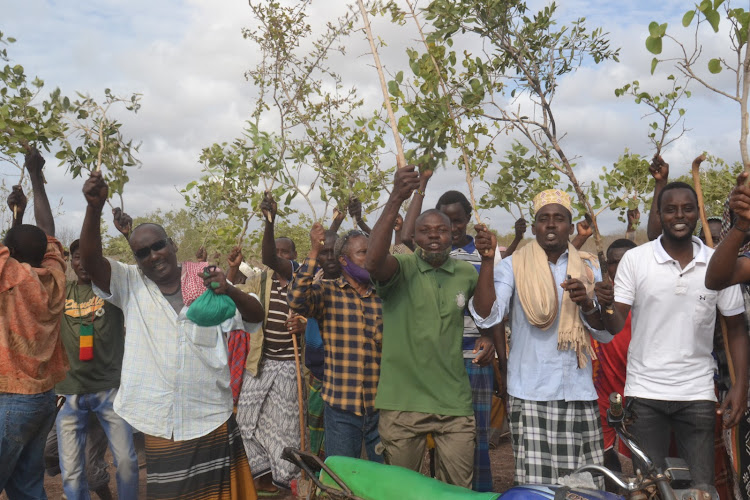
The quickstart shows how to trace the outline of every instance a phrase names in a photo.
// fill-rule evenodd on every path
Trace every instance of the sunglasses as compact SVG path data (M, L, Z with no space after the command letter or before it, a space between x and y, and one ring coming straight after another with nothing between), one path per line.
M143 259L149 256L152 251L156 252L161 250L166 247L168 242L167 238L156 242L149 246L141 248L133 253L137 259Z

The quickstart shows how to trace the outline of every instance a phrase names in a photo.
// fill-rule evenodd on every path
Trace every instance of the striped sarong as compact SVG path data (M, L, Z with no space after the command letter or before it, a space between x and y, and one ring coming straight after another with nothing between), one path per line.
M558 478L569 474L585 464L604 465L603 437L597 401L532 401L509 396L510 408L509 418L515 463L514 484L542 483L547 484L557 484ZM602 478L595 478L598 489L604 489L604 482Z
M145 440L147 479L147 499L225 500L246 499L257 499L255 487L235 417L232 414L227 422L206 436L186 441L177 441L146 435Z
M489 452L489 437L494 376L494 371L492 365L481 367L473 363L473 359L466 358L464 360L472 391L473 410L476 422L476 431L473 480L472 489L479 492L493 492L493 482Z
M325 406L321 392L323 382L310 373L308 377L308 409L307 413L308 419L307 423L309 432L310 452L315 455L323 457L325 452L324 449L324 439L325 435L324 428L324 408Z

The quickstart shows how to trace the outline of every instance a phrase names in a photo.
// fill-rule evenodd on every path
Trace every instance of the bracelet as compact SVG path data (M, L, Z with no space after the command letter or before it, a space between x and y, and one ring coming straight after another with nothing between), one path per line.
M426 191L422 190L417 189L416 192L416 194L421 195L423 197L425 196L425 192Z
M591 310L582 312L585 316L589 316L600 310L599 305L599 304L595 302L594 305L594 306Z

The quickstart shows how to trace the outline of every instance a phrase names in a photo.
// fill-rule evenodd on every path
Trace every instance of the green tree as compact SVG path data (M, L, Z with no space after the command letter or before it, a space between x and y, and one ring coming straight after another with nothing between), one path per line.
M741 158L746 169L750 169L750 156L747 143L750 127L748 113L748 98L750 94L750 52L747 44L750 27L750 11L736 5L740 2L718 0L702 0L685 13L682 19L682 26L689 31L682 36L674 35L667 32L667 23L650 22L649 35L645 42L647 50L658 57L662 52L664 40L678 48L678 56L662 59L654 57L651 64L651 73L661 62L673 62L676 68L690 81L695 81L705 88L738 104L740 115L740 137L739 141ZM714 33L718 33L722 22L729 24L728 37L723 43L734 55L730 58L716 57L704 43L707 37L705 28L710 27ZM713 76L725 70L730 71L733 77L727 86Z
M700 179L704 200L705 211L707 216L722 216L725 203L730 193L735 186L737 177L743 170L743 166L741 162L737 161L732 164L729 164L719 157L708 156L706 162L709 166L700 172ZM675 179L675 180L694 185L693 175L686 174Z
M118 196L120 209L124 208L122 196L125 184L129 181L128 168L141 165L136 155L141 144L134 144L132 139L126 140L121 131L122 124L111 115L111 108L116 105L122 105L127 110L136 113L140 108L140 94L133 94L128 97L117 97L107 87L104 91L104 98L101 103L90 96L78 93L78 100L72 101L67 97L58 98L58 103L66 112L66 116L71 132L63 143L61 149L56 155L62 164L68 163L68 170L74 178L82 176L84 172L100 171L105 166L104 177L109 186L109 198Z
M582 17L566 25L559 25L556 18L556 3L550 3L534 13L520 0L487 1L483 0L432 0L425 10L425 18L433 25L426 41L445 47L444 51L430 51L433 56L444 55L439 67L446 68L461 66L461 71L443 70L444 77L451 80L455 106L459 114L471 120L491 124L494 130L487 135L490 140L494 134L515 132L520 134L540 158L567 179L577 199L577 208L591 217L598 249L603 260L603 249L595 213L598 203L598 195L577 179L573 162L576 157L566 154L561 143L564 132L558 129L553 105L560 78L576 71L583 61L599 62L618 59L619 49L612 49L606 34L600 27L590 31ZM475 54L465 51L460 59L450 47L460 42L461 46L477 40L483 41L483 52Z
M644 211L649 210L651 205L655 182L649 171L649 161L639 155L630 153L626 150L624 154L620 156L610 169L602 167L603 173L599 176L602 188L602 196L607 203L600 212L605 209L612 209L618 213L618 219L622 222L626 222L626 215L628 210L634 210L643 207Z
M44 86L44 81L37 77L29 79L20 63L11 66L8 45L17 41L11 37L5 37L0 31L0 60L7 63L0 72L0 80L2 84L0 90L0 161L11 164L18 169L21 179L23 179L23 156L33 148L48 151L56 142L64 140L66 127L62 119L63 110L60 104L60 89L54 89L48 99L42 99Z

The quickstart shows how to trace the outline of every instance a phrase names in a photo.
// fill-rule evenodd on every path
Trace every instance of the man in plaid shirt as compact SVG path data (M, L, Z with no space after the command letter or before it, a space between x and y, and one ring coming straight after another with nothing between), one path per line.
M350 231L338 240L335 246L335 256L341 264L342 275L335 280L313 281L319 254L325 243L325 232L322 224L314 223L311 232L311 249L307 258L299 268L287 296L290 309L299 315L318 320L324 347L324 374L322 396L325 403L324 420L326 454L360 458L363 439L369 460L383 462L383 457L375 450L380 441L378 430L378 413L374 406L375 395L379 378L382 340L382 316L381 301L371 286L369 275L364 267L368 241L366 234L358 230Z

